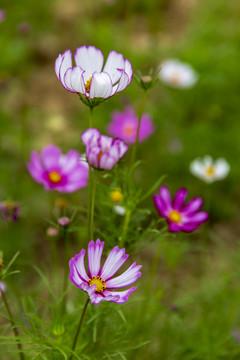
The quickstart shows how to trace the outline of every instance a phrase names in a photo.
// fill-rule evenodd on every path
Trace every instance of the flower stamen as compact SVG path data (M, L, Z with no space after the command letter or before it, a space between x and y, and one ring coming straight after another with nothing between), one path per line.
M98 276L97 277L93 276L92 278L88 280L89 286L96 285L96 288L95 293L101 293L106 289L105 280L101 279L103 278Z
M211 166L206 167L205 171L206 175L210 176L214 176L215 174L215 170L214 166L210 165Z
M128 124L124 126L124 132L125 134L130 136L133 135L134 135L135 131L135 130L134 126L133 126L129 124Z
M177 224L181 222L182 218L182 217L179 211L175 210L171 210L168 215L170 220L175 223L177 223Z
M89 93L90 92L90 88L92 79L92 75L86 82L85 87L86 93Z
M49 171L48 177L50 181L51 182L55 184L59 183L61 181L62 177L57 171L51 171L50 173Z

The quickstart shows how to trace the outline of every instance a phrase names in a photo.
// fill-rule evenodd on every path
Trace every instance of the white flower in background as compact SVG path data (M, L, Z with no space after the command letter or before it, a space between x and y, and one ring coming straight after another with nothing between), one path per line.
M72 54L70 50L65 51L64 54L59 54L59 55L55 62L55 70L56 74L63 86L70 92L77 93L82 96L87 100L91 100L95 98L99 98L106 99L123 90L130 84L133 74L131 63L120 54L115 51L110 51L110 52L104 66L104 57L101 51L93 46L81 46L75 52L74 57L76 65L74 66L72 62Z
M6 290L6 286L4 282L2 281L0 281L0 298L1 296L1 292L5 292Z
M228 174L230 170L230 166L227 161L223 158L220 158L214 161L211 156L207 155L204 157L195 159L190 165L190 172L195 176L208 183L211 183L218 180L224 179Z
M161 64L159 75L160 80L169 85L176 88L191 88L197 81L199 76L198 75L194 69L189 64L178 61L178 60L173 59L171 60L167 60Z
M125 215L126 211L126 208L123 206L119 205L116 205L113 207L113 211L117 214L122 216Z

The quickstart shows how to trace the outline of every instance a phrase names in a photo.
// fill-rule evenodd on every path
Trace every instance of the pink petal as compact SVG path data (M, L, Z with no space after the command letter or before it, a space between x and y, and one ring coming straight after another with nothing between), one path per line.
M141 275L141 274L139 271L139 270L142 266L140 265L136 266L136 262L134 262L124 273L117 277L109 280L105 283L107 287L107 289L111 289L125 287L133 284Z
M128 257L127 253L126 255L125 253L125 249L119 249L117 245L116 247L113 248L107 258L101 270L100 274L105 281L107 280L115 274L120 268L124 263Z
M104 242L101 243L99 239L98 239L95 245L94 241L90 241L88 247L88 269L91 277L94 276L98 276L100 270L101 260L102 253L104 245Z
M113 296L118 296L118 299L116 300L109 300L111 301L120 304L125 303L128 299L130 294L138 288L136 287L132 287L129 289L124 291L120 291L118 292L105 290L104 293L105 294L109 296L110 296L110 293Z
M173 203L173 207L174 209L181 210L184 204L185 200L187 196L187 190L184 188L180 188L182 189L179 189L174 198Z

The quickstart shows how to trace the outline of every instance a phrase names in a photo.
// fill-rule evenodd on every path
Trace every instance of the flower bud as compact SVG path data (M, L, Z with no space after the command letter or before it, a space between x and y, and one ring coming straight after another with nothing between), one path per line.
M116 188L114 190L110 192L110 197L112 201L112 202L117 203L121 203L123 199L123 195L120 189Z
M62 217L58 219L58 224L62 227L67 227L70 223L70 219L67 217Z
M49 227L46 232L47 236L50 237L56 237L59 233L58 229L57 229L53 227Z

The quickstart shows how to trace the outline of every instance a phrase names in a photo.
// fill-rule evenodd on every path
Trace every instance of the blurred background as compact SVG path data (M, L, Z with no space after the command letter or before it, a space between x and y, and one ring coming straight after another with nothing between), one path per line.
M55 75L54 64L58 54L70 49L74 54L76 48L85 45L93 45L102 50L105 58L112 49L123 54L132 64L134 71L140 70L146 76L151 68L156 76L163 60L174 58L190 63L199 75L199 80L192 89L175 89L158 81L148 94L145 112L151 115L156 127L156 133L138 147L138 157L144 161L135 174L136 183L146 192L161 175L166 174L165 182L173 194L180 186L189 189L189 197L202 196L205 202L204 209L210 212L210 219L201 231L182 241L174 240L166 244L159 267L159 282L156 286L151 315L148 320L153 333L141 330L143 338L151 339L151 344L140 351L134 350L128 359L148 359L169 359L195 360L214 359L240 359L239 340L240 317L239 252L240 172L239 160L240 150L240 79L239 64L240 42L240 2L236 0L127 0L100 0L96 1L64 0L41 1L27 0L10 1L1 0L0 41L1 50L0 63L0 201L8 200L17 201L21 208L21 216L18 222L10 224L2 220L0 247L8 259L19 249L23 255L19 261L24 273L33 262L39 265L48 260L49 245L45 234L49 224L45 219L50 217L49 204L55 201L41 186L33 181L26 168L32 149L39 150L50 143L60 146L66 153L70 148L85 151L79 136L88 126L88 110L79 100L78 96L65 90ZM94 109L94 125L104 133L114 110L122 111L129 104L137 110L143 93L134 79L128 88ZM213 158L224 157L231 166L230 175L224 180L208 185L193 176L189 171L190 161L210 153ZM73 205L86 206L86 190L63 197ZM158 245L151 242L147 250L143 247L138 251L142 261L151 261L154 252ZM78 240L74 243L77 249L86 235L85 224L81 223L78 229ZM144 201L144 207L150 209L152 218L157 216L151 197ZM26 274L26 279L13 280L31 288L31 276ZM166 311L158 315L157 308Z

